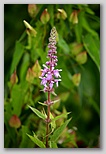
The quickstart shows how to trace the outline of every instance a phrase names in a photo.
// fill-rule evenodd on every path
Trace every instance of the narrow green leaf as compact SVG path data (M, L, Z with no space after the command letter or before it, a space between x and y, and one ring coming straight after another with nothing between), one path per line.
M88 7L86 7L85 10L86 12L92 15L96 14L92 11L93 10Z
M93 98L89 97L88 99L90 104L93 105L94 108L100 117L100 109L97 103L97 102L94 101Z
M42 63L45 63L46 62L46 58L47 52L44 52L42 48L41 49L40 47L36 49L36 53L41 57Z
M27 134L30 139L37 145L41 148L45 148L45 146L42 141L39 140L35 134L34 133L34 137L28 134Z
M65 54L68 54L70 51L70 49L66 42L60 34L59 37L58 46L62 49Z
M52 121L50 123L53 131L56 127L56 124L54 120L54 116L50 113L50 118Z
M33 141L30 140L29 142L29 139L26 134L26 133L30 132L29 131L27 126L22 126L22 130L21 128L22 134L22 138L20 143L19 148L27 148L25 147L30 148L34 148L35 144L31 142Z
M37 102L40 104L44 106L47 106L47 104L41 102Z
M57 140L63 131L70 121L72 119L67 120L63 125L62 125L56 129L51 137L51 141L56 142L54 141L58 141Z
M50 15L50 23L53 28L54 22L54 6L53 5L49 5L48 10L48 11Z
M12 102L13 112L12 113L17 115L18 117L21 113L21 112L23 104L23 100L25 96L25 94L28 88L28 83L27 85L26 81L23 82L17 85L14 85L11 93Z
M37 102L40 104L44 106L47 106L47 104L41 102ZM56 100L54 100L53 103L54 104L60 101L60 99Z
M11 67L11 73L10 71L11 75L16 68L19 62L23 55L24 51L24 46L18 41L17 40L15 47L15 51L13 57L13 59Z
M79 43L81 43L81 36L82 28L80 23L79 23L75 25L74 28L76 37L76 41ZM80 29L81 29L81 30L80 31Z
M68 70L65 64L64 66L64 63L61 63L60 66L62 69L61 75L62 79L61 85L68 89L73 88L73 84L71 80L71 74ZM63 61L65 60L63 59L62 59ZM64 74L65 71L65 76ZM59 67L59 66L58 65L58 67Z
M30 54L27 52L26 52L23 57L23 58L21 65L20 74L20 78L21 82L23 80L25 80L26 72L27 72L30 61Z
M54 104L60 101L60 99L56 100L54 100L53 103Z
M84 45L88 53L97 66L100 71L100 50L99 52L100 48L99 50L99 44L98 46L99 43L98 38L94 38L89 34L87 34L83 39ZM98 41L98 44L97 43Z
M88 22L85 16L81 19L83 28L87 30L88 32L92 34L92 36L96 36L97 38L97 34L98 35L96 31L95 31L90 27Z
M28 105L29 108L40 118L45 120L46 118L46 116L38 110Z
M58 116L57 116L53 119L51 120L54 121L55 121L61 118L66 116L67 115L71 113L72 112L67 112L69 113L64 113Z
M49 142L50 148L58 148L56 143L54 142L49 141L51 142Z

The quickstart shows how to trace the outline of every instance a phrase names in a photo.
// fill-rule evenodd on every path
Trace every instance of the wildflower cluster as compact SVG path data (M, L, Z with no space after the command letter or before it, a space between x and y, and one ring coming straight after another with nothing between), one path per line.
M62 80L58 78L62 78L61 77L59 73L59 72L63 70L61 69L55 69L55 67L57 64L58 59L57 58L56 54L57 54L56 48L55 44L56 46L56 40L57 32L55 27L53 27L50 34L48 47L49 49L47 57L50 60L46 62L46 65L43 64L44 69L42 71L41 77L40 77L42 81L41 80L41 85L44 85L44 92L52 92L53 90L53 86L55 82L57 87L58 87L58 82Z

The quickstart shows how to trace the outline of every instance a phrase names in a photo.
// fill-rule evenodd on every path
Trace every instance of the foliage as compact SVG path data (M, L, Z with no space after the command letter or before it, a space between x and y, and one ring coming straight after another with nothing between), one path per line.
M99 37L100 23L99 14L98 14L100 6L96 4L92 5L78 4L56 4L52 5L48 4L39 4L29 7L27 12L27 5L15 4L17 5L5 5L5 14L4 18L5 24L5 45L4 62L5 66L4 75L4 115L4 148L35 148L39 147L44 148L45 136L45 123L43 120L46 116L45 110L46 106L41 104L47 99L47 95L42 92L42 88L39 77L41 70L41 66L45 63L48 49L47 47L50 30L54 25L56 28L58 33L57 46L58 64L58 68L62 68L61 77L62 80L59 87L55 89L55 96L53 96L54 101L58 99L58 101L51 106L51 119L55 119L50 124L52 129L54 130L54 133L51 132L51 140L49 144L51 148L90 147L90 148L99 147L100 127L100 42ZM15 36L13 30L10 36L7 26L8 24L12 29L16 29L18 38ZM17 117L19 124L18 123L10 125L9 121L15 117ZM70 122L65 119L73 117ZM53 142L59 138L57 145ZM21 19L22 24L18 23L18 19ZM24 12L22 18L19 12ZM15 43L15 47L12 46L14 41ZM7 14L6 15L6 7L7 8ZM22 9L25 11L18 11ZM34 114L31 110L32 110L36 113ZM13 16L14 20L10 17ZM71 112L71 114L67 113ZM29 10L34 9L36 10Z

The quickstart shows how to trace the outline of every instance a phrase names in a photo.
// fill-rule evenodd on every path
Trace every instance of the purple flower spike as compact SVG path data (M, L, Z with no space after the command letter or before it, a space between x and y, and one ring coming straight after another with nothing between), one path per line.
M40 77L42 81L41 80L41 85L44 85L44 92L52 92L53 90L54 83L56 83L57 88L58 86L58 82L62 80L57 78L61 78L60 74L58 73L63 70L61 69L55 69L55 67L57 64L58 59L57 58L56 54L57 54L56 48L55 44L56 46L56 40L57 32L55 27L53 27L50 34L48 47L49 49L48 53L47 58L49 58L49 61L46 62L46 65L43 64L44 69L42 71L41 77Z

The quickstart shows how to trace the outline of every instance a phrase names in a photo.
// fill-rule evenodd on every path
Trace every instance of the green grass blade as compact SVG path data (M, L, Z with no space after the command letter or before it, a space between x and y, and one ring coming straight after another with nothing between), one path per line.
M50 144L50 148L58 148L56 143L55 142L51 142L50 140L49 146Z
M100 46L99 48L99 42L98 38L94 38L89 34L87 34L83 39L84 45L88 53L96 65L100 72L100 50L99 52L100 48L99 50Z
M47 106L47 104L41 102L37 102L40 104L44 106Z
M39 140L35 134L34 133L34 137L28 134L26 135L37 145L41 148L45 148L45 146L42 141Z
M13 54L13 59L11 67L11 72L10 73L12 74L14 70L15 70L19 63L19 62L22 57L24 53L24 46L18 41L17 40L15 47L14 56Z
M67 120L63 125L62 125L56 129L51 137L51 141L56 142L58 138L59 138L61 134L66 127L70 121L72 119Z
M71 113L72 112L67 112L69 113L65 113L55 117L55 118L51 120L54 121L55 121L66 116L67 115Z
M45 120L46 118L46 116L38 110L28 105L29 108L40 118Z

